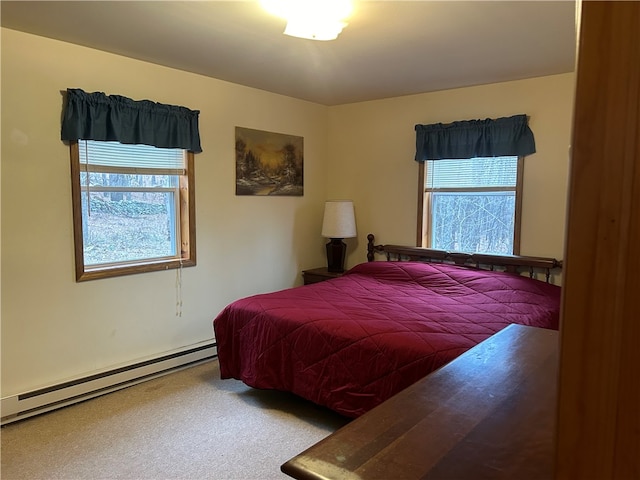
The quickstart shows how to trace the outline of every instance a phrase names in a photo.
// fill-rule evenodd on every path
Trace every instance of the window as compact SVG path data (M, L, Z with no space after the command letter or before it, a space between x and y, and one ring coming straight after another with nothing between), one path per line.
M451 251L498 254L519 254L519 248L523 157L511 156L481 158L428 160L420 163L420 195L418 225L419 244L426 247Z
M199 111L180 106L159 103L149 100L135 100L119 95L107 95L102 92L88 93L80 89L66 89L60 139L70 144L76 280L79 281L196 265L195 234L194 154L202 151L199 132Z
M195 217L193 152L175 148L158 148L146 145L129 145L108 141L79 140L71 143L72 186L76 267L77 281L195 265Z

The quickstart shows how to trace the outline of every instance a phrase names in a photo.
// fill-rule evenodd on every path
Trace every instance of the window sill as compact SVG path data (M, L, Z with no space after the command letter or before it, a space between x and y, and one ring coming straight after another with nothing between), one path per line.
M135 265L100 267L78 271L76 273L76 281L80 282L85 281L129 275L150 272L177 269L183 267L189 267L197 265L195 259L188 259L182 260L174 259L155 262L141 263Z

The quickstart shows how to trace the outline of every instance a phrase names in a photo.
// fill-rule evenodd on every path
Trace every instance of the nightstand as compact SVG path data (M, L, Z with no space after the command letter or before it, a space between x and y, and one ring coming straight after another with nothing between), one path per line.
M335 278L342 276L344 272L329 272L327 267L322 267L313 269L305 270L302 273L304 281L304 285L307 285Z

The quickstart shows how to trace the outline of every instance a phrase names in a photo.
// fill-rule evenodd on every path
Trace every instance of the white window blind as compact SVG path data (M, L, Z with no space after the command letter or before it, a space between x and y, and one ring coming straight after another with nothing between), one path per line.
M186 170L184 150L178 149L167 149L144 145L129 145L116 142L102 142L87 140L79 140L79 156L80 164L90 171L120 171L132 173L148 173L183 175Z
M498 157L463 159L454 159L432 160L426 162L427 175L426 186L428 190L451 189L457 190L479 188L515 188L517 180L517 171L518 157L513 155L508 157Z

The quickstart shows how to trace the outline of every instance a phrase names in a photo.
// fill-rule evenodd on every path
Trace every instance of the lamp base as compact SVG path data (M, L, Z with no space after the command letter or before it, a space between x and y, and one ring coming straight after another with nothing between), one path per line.
M326 243L326 248L328 268L329 272L341 273L344 272L344 264L346 253L346 245L341 238L331 238L330 242Z

